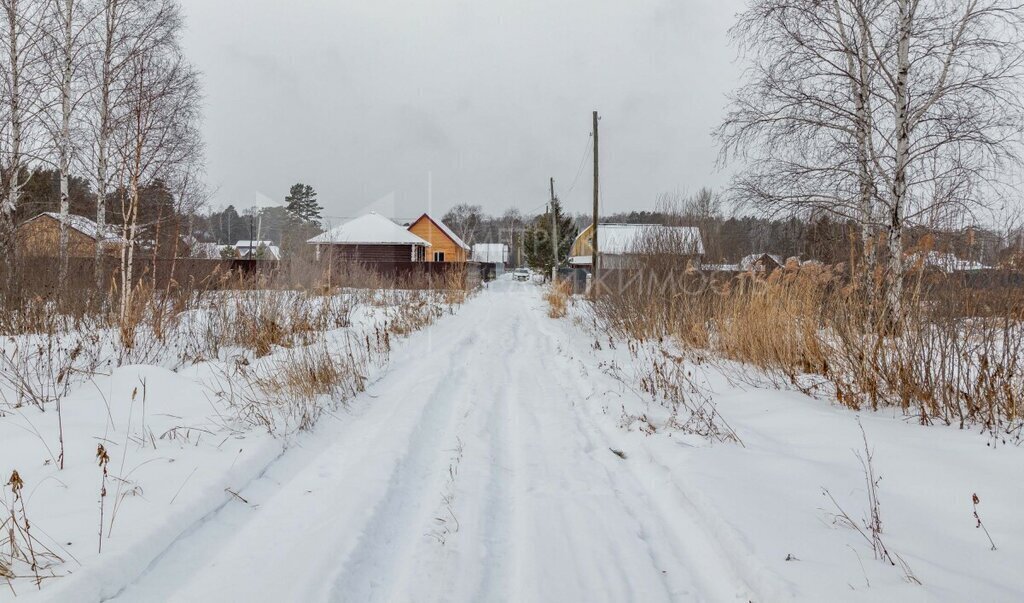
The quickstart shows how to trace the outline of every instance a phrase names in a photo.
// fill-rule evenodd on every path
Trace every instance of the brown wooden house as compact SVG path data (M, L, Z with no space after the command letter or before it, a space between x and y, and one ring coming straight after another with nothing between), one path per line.
M426 262L466 262L469 258L470 247L445 224L424 213L409 226L408 230L430 244L430 249L425 258Z
M770 273L777 269L781 268L785 265L785 261L781 256L767 253L756 253L743 257L739 262L738 267L740 271L749 272L747 271Z
M104 254L111 256L118 256L125 243L124 239L117 234L115 228L107 227L101 231L96 222L85 217L77 215L68 215L66 220L68 234L68 257L95 257L96 246L100 245ZM18 227L16 237L18 252L22 257L55 257L59 256L61 217L59 213L43 213L23 223Z
M310 239L308 243L315 246L317 259L371 263L402 263L421 262L425 260L430 243L388 219L375 213L371 213L357 218Z

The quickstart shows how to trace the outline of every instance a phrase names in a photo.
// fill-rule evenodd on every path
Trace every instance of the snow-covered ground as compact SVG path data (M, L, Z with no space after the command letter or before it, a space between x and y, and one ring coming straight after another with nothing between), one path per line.
M125 367L75 390L64 408L68 469L57 473L42 442L51 440L50 417L23 411L0 418L0 472L18 468L26 483L27 510L39 537L67 559L38 592L25 580L14 581L20 600L87 601L877 601L1017 601L1023 599L1024 527L1018 508L1024 497L1024 451L975 433L915 425L890 414L858 414L797 393L750 386L741 368L726 364L689 366L695 388L709 396L743 443L714 442L666 426L667 410L640 393L636 363L626 344L598 336L581 320L547 318L540 286L503 280L493 284L457 311L401 341L365 392L322 420L314 431L283 440L227 428L209 394L207 364L175 372L150 366ZM873 452L885 544L922 584L910 583L902 569L876 560L860 533L838 520L825 488L856 522L868 512L861 425ZM97 556L101 473L90 453L101 442L112 452L108 487L106 527L117 504L112 533ZM125 439L125 424L143 424L154 434L176 434L147 444ZM997 547L994 552L972 513L973 493L980 497L979 512Z

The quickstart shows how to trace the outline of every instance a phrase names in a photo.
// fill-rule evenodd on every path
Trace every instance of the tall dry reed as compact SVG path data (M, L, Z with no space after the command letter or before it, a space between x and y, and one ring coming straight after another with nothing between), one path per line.
M669 262L661 256L650 256L605 285L603 294L595 303L595 311L605 327L630 338L648 340L668 337L695 351L745 363L803 389L808 375L827 385L838 402L853 409L895 407L925 423L940 423L960 426L979 425L994 433L1021 438L1024 383L1024 276L1019 273L948 274L920 269L908 276L903 316L894 330L874 310L844 267L794 262L769 274L709 275L679 269L680 259Z

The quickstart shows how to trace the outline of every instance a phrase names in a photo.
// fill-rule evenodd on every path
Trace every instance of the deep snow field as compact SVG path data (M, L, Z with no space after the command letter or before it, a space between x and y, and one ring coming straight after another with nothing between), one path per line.
M855 413L824 400L767 386L747 369L730 363L681 361L690 376L692 399L709 400L740 442L686 433L684 417L640 391L644 371L627 344L596 333L581 301L565 319L550 319L538 285L499 280L436 323L393 342L390 354L368 364L366 391L329 409L314 429L275 436L239 422L222 397L232 356L193 365L164 363L124 366L78 379L63 402L65 469L57 470L57 413L0 405L0 486L16 468L24 482L23 499L34 537L62 558L38 590L30 577L0 578L0 601L877 601L1024 601L1024 520L1024 449L976 432L921 426L892 412ZM864 470L865 437L876 475L883 543L899 565L878 560L862 534L839 518L835 502L860 526L870 510ZM350 326L327 333L322 344L340 352L379 328L387 308L359 308ZM100 525L102 474L95 453L101 443L110 456ZM973 515L972 494L981 499L977 508L996 550Z

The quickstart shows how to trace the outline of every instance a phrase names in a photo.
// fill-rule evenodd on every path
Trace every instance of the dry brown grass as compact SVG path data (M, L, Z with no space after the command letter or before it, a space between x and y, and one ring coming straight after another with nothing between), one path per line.
M552 318L561 318L566 316L573 288L572 282L564 280L551 285L545 293L543 297L548 304L548 316Z
M11 337L0 342L0 409L32 404L43 410L58 403L74 385L90 379L96 372L127 364L190 364L208 361L254 360L322 343L324 333L351 327L354 309L371 304L384 310L386 325L365 344L390 349L392 335L405 335L429 325L471 295L465 270L444 270L439 278L421 282L384 275L355 264L342 271L342 282L321 282L308 289L287 288L295 281L330 276L322 267L292 262L292 271L214 272L201 279L153 279L143 265L126 308L116 307L122 298L114 283L108 290L97 290L91 272L74 281L81 291L64 291L45 282L17 281L11 289L0 291L0 334ZM324 364L311 375L326 377ZM28 279L34 272L24 269L17 274ZM36 291L46 297L28 297L25 291ZM398 287L419 285L411 290Z
M823 311L835 283L833 273L824 267L812 265L805 267L793 267L775 272L765 278L741 275L738 287L722 296L715 305L712 318L715 349L725 357L784 374L793 382L799 375L809 373L822 374L828 371L828 351L821 335Z
M241 427L261 427L274 434L290 433L294 431L312 429L324 413L343 403L365 388L367 370L374 359L379 361L386 352L382 349L363 348L360 342L346 337L346 344L333 354L325 342L286 351L281 357L251 367L241 366L226 370L217 385L220 389L218 393L235 413Z
M938 422L957 426L981 425L993 432L1021 439L1024 381L1024 291L1020 287L968 282L965 276L918 273L909 278L900 330L890 332L864 298L842 267L792 264L767 276L744 274L725 282L712 282L706 276L681 274L657 261L640 269L644 276L608 291L594 307L609 329L631 338L648 340L669 337L689 348L755 366L765 375L780 377L778 383L818 392L825 383L839 403L855 409L894 406L926 423Z
M363 391L373 371L388 361L394 335L405 335L429 325L469 297L466 275L454 271L432 286L411 290L395 289L398 281L355 269L345 284L377 287L368 289L323 285L306 289L283 288L281 278L259 273L248 279L233 273L197 286L195 280L159 282L141 275L126 306L118 309L119 291L91 289L91 274L84 280L86 288L73 294L57 291L29 297L21 285L0 293L0 418L9 410L32 404L41 411L55 410L58 418L54 433L35 432L54 466L64 469L64 425L61 412L62 401L77 385L124 364L156 364L177 368L186 364L210 361L213 391L227 404L227 411L215 410L227 429L242 431L262 427L276 436L313 428L321 418ZM36 585L53 576L63 560L35 537L20 476L14 471L7 483L0 482L0 583L14 591L18 580L32 580ZM122 500L121 485L131 483L108 474L109 454L101 443L95 457L99 467L99 549L102 545L104 523L112 527ZM383 326L353 329L353 312L376 304L372 312L385 317ZM159 437L189 441L190 428L177 426ZM112 507L107 506L109 480L118 479Z
M32 531L33 523L29 520L24 489L25 483L15 469L3 489L0 499L0 565L0 579L4 580L14 595L17 596L13 581L19 578L31 578L38 589L45 579L56 577L54 569L64 561L61 557L37 538Z

